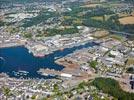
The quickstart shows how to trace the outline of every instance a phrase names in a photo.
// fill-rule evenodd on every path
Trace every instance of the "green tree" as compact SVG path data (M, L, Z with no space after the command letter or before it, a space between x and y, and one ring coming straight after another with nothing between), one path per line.
M3 94L6 96L6 100L7 100L7 99L11 94L11 90L7 87L2 87Z
M92 68L96 69L96 67L98 64L99 63L95 60L91 61L90 60L89 64Z
M103 78L99 77L101 78L97 78L91 83L98 88L98 89L104 91L102 92L107 93L111 95L116 98L118 98L118 100L134 100L134 93L131 93L123 91L119 85L119 84L116 80L109 78Z
M32 95L31 99L36 99L36 95Z

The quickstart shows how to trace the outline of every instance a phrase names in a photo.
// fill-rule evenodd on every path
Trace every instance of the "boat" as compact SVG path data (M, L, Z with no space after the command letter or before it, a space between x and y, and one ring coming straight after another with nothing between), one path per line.
M17 72L22 73L28 74L29 72L21 70Z
M54 57L55 60L60 58L62 57Z
M47 76L50 74L44 73L43 73L40 75Z
M20 73L18 72L13 71L13 74L16 76L20 76Z
M13 74L16 76L25 76L30 72L19 70L21 71L15 72L17 71L13 71Z
M50 75L41 71L37 71L39 75L40 74L44 76L46 76Z
M44 76L48 76L50 74L45 73L44 70L45 69L39 69L41 70L37 71L37 73Z
M54 77L57 75L51 74L49 74L49 76Z

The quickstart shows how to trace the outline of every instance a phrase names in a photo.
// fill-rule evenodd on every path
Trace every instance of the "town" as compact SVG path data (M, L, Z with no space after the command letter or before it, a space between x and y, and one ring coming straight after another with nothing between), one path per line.
M33 0L33 2L25 0L19 1L11 1L1 1L0 12L0 82L0 100L133 100L134 98L134 28L134 2L130 0L68 0L61 0L39 1ZM24 52L28 53L23 53L23 50L18 51L19 55L13 52L13 48L20 48L24 48ZM12 53L8 55L8 49L12 48ZM59 70L54 67L63 67ZM10 66L11 69L8 69L7 66ZM20 57L23 55L27 58ZM34 70L29 67L34 67Z

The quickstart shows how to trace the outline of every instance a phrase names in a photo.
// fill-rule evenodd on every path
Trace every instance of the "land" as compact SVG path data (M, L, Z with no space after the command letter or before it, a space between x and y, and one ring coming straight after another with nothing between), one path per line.
M119 19L120 23L125 25L126 24L134 24L134 17L132 15L131 17L127 17L121 18Z
M95 45L88 47L84 47L69 54L59 58L55 58L55 63L64 66L63 70L59 71L47 68L46 70L42 68L38 70L38 73L44 76L55 76L51 79L37 79L27 78L19 77L21 78L10 77L5 73L0 73L0 99L3 100L47 100L115 100L133 100L134 90L134 22L134 16L133 18L134 7L133 2L127 0L123 1L119 0L75 0L71 0L39 1L22 0L16 1L17 0L11 1L7 0L5 1L1 1L0 8L0 49L5 47L22 46L22 45L30 51L28 52L33 54L33 56L40 58L55 52L55 51L59 51L64 52L64 49L79 46L90 43ZM0 59L2 58L0 54Z

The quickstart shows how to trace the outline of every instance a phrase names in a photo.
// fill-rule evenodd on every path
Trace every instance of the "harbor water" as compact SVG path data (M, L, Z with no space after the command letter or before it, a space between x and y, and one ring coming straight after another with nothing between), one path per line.
M20 78L20 77L27 78L51 78L51 76L46 77L39 74L36 72L41 68L46 68L53 69L61 71L64 67L55 63L55 58L58 58L66 56L68 54L72 53L77 50L79 50L83 48L86 48L91 47L95 45L96 44L91 42L83 45L77 46L75 46L71 48L67 48L61 51L62 50L58 50L54 52L53 53L40 58L38 57L33 56L33 54L29 53L27 48L26 48L23 46L12 47L6 48L0 48L0 73L5 73L11 77Z

